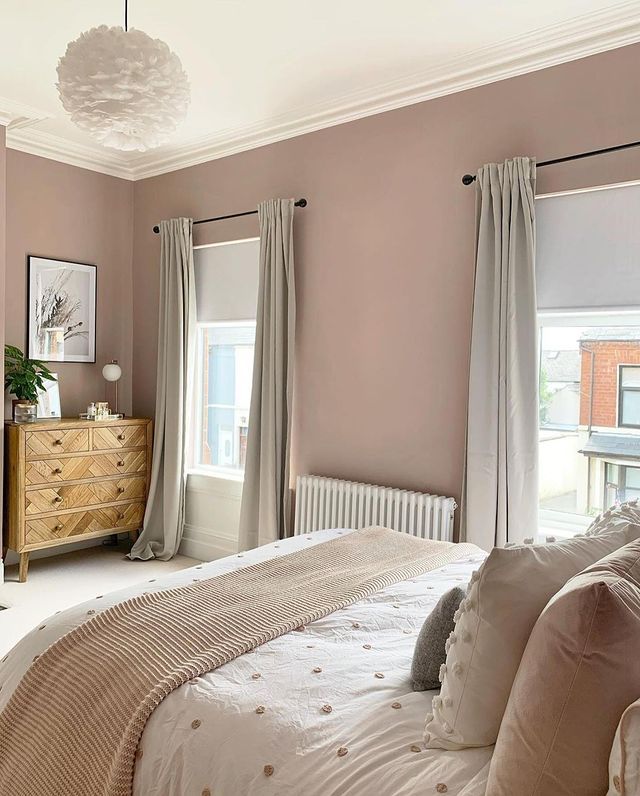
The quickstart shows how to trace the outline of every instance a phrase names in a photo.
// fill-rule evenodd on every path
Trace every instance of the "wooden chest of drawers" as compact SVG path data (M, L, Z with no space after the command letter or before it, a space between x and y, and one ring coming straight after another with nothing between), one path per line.
M125 531L133 533L142 527L151 466L152 422L146 419L130 419L106 422L97 422L70 419L24 424L6 423L5 447L4 546L20 554L20 582L26 581L29 551L65 544L79 539L95 538Z

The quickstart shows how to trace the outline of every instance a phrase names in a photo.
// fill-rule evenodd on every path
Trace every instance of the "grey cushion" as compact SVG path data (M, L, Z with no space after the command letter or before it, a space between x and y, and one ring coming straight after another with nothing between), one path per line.
M452 589L443 595L425 621L419 634L414 651L411 673L412 686L414 691L420 691L440 688L439 674L440 666L446 661L446 640L455 627L454 615L466 594L467 590L457 587Z

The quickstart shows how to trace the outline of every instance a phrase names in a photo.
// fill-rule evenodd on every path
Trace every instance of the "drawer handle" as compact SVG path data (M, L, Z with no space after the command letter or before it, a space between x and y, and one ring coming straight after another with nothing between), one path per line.
M54 528L55 531L59 531L63 529L64 526L61 524L57 524Z
M122 467L126 464L125 463L123 460L119 460L117 463L117 466Z
M57 496L53 498L53 502L56 503L60 503L64 501L63 497L59 496Z
M118 516L118 520L122 520L125 519L125 515L121 513L119 513Z
M125 487L120 486L117 491L121 494L125 492Z
M58 446L63 444L63 440L61 439L57 439L53 441L53 444Z
M124 441L126 438L125 433L121 433L117 435L117 439L121 441Z
M62 473L62 469L58 467L58 468L53 469L52 472L53 475L58 475Z

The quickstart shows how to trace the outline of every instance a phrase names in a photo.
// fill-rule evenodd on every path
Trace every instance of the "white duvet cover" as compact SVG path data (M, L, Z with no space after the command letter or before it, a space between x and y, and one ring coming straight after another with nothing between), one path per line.
M453 752L423 749L422 731L434 692L413 692L408 679L416 636L425 618L443 592L466 583L487 555L478 548L477 553L412 580L396 584L359 603L270 642L171 693L150 717L141 740L135 772L134 796L340 796L411 796L446 793L450 796L484 796L492 747ZM96 598L50 618L24 638L0 664L0 705L2 709L36 654L98 611L143 592L186 584L334 538L349 530L329 530L290 539L173 574L169 576Z

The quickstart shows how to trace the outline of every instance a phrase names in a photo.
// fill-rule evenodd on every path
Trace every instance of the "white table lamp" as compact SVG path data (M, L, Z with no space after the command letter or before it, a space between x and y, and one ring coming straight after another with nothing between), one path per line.
M108 382L115 382L115 406L114 413L118 414L118 381L121 377L122 371L116 359L112 361L104 366L102 372L104 379Z

